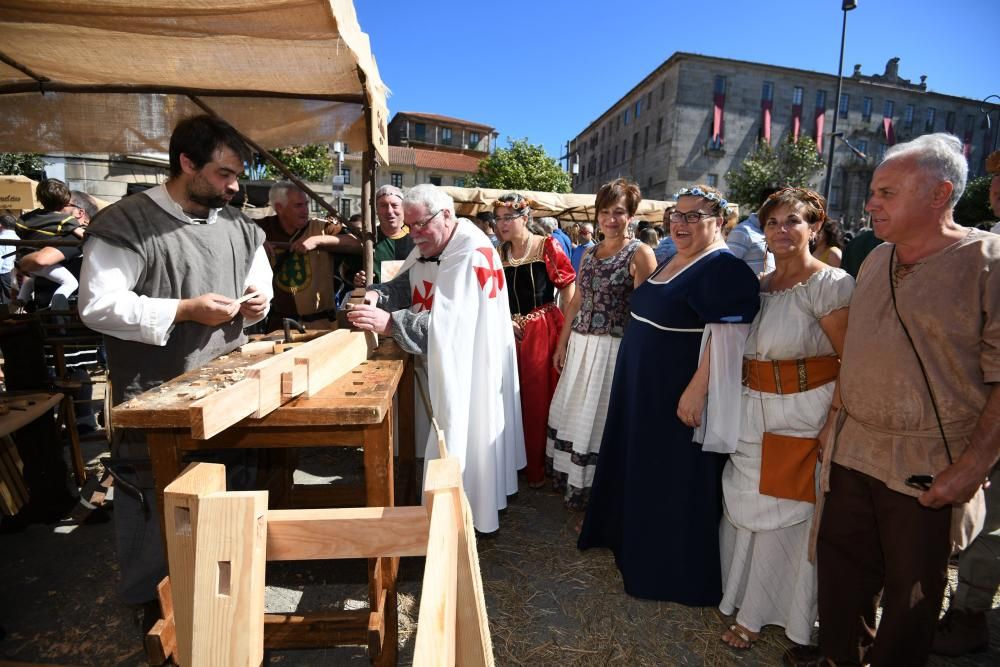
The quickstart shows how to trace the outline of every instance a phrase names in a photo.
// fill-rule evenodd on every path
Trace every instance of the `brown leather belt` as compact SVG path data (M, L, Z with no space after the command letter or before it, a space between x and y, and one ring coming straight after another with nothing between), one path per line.
M790 394L810 390L836 380L839 372L840 363L838 358L826 356L791 360L762 361L743 359L743 385L756 391L777 394Z

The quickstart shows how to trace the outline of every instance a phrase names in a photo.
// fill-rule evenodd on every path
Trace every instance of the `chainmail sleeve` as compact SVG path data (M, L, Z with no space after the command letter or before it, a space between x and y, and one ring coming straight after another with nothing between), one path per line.
M403 350L410 353L426 355L428 347L428 332L430 311L424 311L417 313L404 309L390 312L390 318L393 324L391 335Z

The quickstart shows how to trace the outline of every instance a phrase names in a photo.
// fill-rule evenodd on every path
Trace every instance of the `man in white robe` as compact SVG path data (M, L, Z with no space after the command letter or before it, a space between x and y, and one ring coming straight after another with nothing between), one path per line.
M432 184L413 187L404 198L404 218L416 247L394 280L373 286L369 296L377 305L354 306L348 317L356 327L392 336L406 351L418 355L418 371L426 370L426 391L432 414L443 431L449 455L459 460L476 530L485 534L499 529L498 511L506 506L507 496L517 492L517 470L526 465L515 348L502 265L488 237L470 221L456 218L453 199ZM429 460L439 456L436 434L429 434L425 458Z

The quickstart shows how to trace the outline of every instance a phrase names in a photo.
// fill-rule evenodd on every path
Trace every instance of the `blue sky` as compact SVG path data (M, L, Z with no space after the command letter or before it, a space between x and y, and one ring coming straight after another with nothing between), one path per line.
M543 144L551 156L561 156L564 144L676 50L786 66L837 74L842 17L841 0L552 0L454 1L355 0L360 25L370 36L382 78L393 92L388 102L390 112L417 111L454 116L495 126L502 147L509 136ZM889 57L900 56L900 76L916 81L926 73L930 90L979 99L1000 92L1000 68L996 64L996 28L1000 23L1000 0L858 0L858 8L848 13L844 68L847 76L859 62L865 74L881 73Z

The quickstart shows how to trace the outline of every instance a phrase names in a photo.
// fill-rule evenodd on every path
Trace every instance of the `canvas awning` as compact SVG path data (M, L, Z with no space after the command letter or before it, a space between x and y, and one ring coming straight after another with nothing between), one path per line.
M563 194L517 190L518 193L533 201L532 212L533 217L553 217L562 222L596 222L595 194ZM479 212L492 209L493 201L510 190L478 188L444 187L443 189L454 199L458 215L470 218ZM651 200L642 200L636 214L636 218L653 222L659 222L663 220L664 211L674 206L675 202Z
M179 118L202 112L187 96L195 95L249 138L266 148L344 140L356 151L371 144L383 164L387 163L387 93L370 48L368 36L360 30L352 0L1 0L0 21L0 151L144 153L166 151L170 133ZM371 107L371 125L366 124L365 104Z

